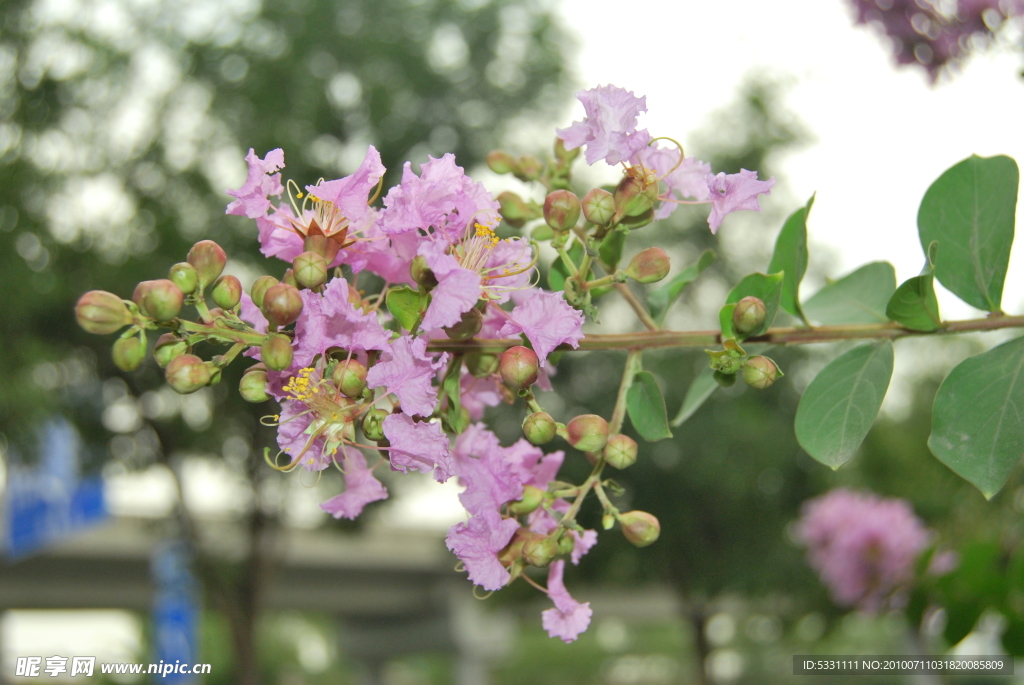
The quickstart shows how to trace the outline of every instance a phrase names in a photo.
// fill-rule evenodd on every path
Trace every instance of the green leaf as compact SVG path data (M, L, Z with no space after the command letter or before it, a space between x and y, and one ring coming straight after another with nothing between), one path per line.
M950 168L933 183L923 197L918 216L918 226L921 245L926 247L936 240L942 244L942 252L935 264L935 277L947 288L967 303L977 308L990 311L999 311L1003 286L1015 230L1015 212L1019 181L1019 172L1016 162L1008 156L982 157L973 155Z
M412 289L407 286L389 289L386 299L386 305L389 311L405 330L414 332L418 325L430 302L430 295Z
M676 427L681 425L693 415L714 392L720 386L714 378L714 371L708 365L695 377L688 388L681 407L677 415L671 422L671 426Z
M937 250L937 242L929 244L928 261L921 275L909 279L899 286L890 299L886 309L886 315L892 320L910 329L927 332L937 330L942 325L933 283L933 265Z
M658 325L662 325L669 309L685 288L695 280L716 258L716 253L712 250L707 250L702 253L697 262L678 274L667 283L648 295L648 306L652 316Z
M829 363L810 384L800 400L795 422L797 441L815 459L835 470L852 458L866 436L880 408L890 380L894 359L893 346L890 340L856 347Z
M598 249L600 259L603 265L607 267L609 273L614 272L616 270L621 258L626 236L629 231L621 230L613 230L602 241Z
M720 326L723 340L736 337L732 321L736 304L732 303L723 306L720 311L719 316Z
M768 270L771 273L785 272L780 305L784 310L797 317L804 319L799 300L799 287L807 268L808 256L806 220L816 197L812 195L805 206L794 212L786 221L777 239L773 255Z
M556 258L552 263L548 275L549 288L553 291L563 291L565 281L570 275L568 269L560 258ZM581 264L584 252L584 246L577 240L575 240L567 253L574 264L578 266Z
M934 455L948 467L975 486L989 499L1000 490L1024 451L1024 337L1019 337L960 363L945 379L937 392L933 406L932 431L927 444Z
M647 371L640 371L634 376L632 385L627 392L627 410L633 426L642 437L649 442L654 442L673 437L668 425L667 414L665 404L661 391L653 375Z
M760 335L767 331L773 322L779 308L785 274L781 272L769 275L754 273L743 278L730 292L726 299L726 304L733 304L745 297L752 296L759 298L764 302L766 310L766 317L762 326L743 338ZM729 327L731 331L731 311Z
M450 429L460 435L468 425L466 418L462 411L461 398L461 383L462 355L455 354L449 364L442 382L442 388L444 395L448 399L447 410L444 417L447 424L446 428Z
M897 286L895 270L889 262L871 262L844 277L825 286L803 304L803 311L811 319L823 325L861 324L882 323L889 321L886 311L887 305Z

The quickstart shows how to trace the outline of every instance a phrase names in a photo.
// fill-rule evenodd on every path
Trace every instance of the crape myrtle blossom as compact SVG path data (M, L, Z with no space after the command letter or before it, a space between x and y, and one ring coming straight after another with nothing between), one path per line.
M606 85L578 92L576 96L584 106L586 117L581 121L574 122L570 127L557 130L557 134L564 142L566 149L572 150L586 145L585 158L592 165L602 159L613 166L628 160L648 145L651 135L645 130L636 130L639 113L647 111L645 96L637 97L631 92L612 85Z
M758 194L769 194L775 183L774 176L766 181L758 181L756 172L742 169L739 173L726 175L723 171L715 175L707 174L706 179L709 190L712 209L708 222L712 233L716 233L726 215L734 211L745 210L760 211Z
M667 187L667 192L663 197L669 199L705 201L709 199L710 193L706 177L711 171L710 165L693 157L680 158L680 151L673 147L662 147L659 143L646 147L633 156L631 164L653 170ZM668 201L662 201L654 213L654 219L667 219L675 210L678 204Z
M391 414L383 421L383 432L389 443L389 457L392 469L406 473L409 469L425 473L433 473L435 480L443 482L450 478L454 468L448 439L442 431L439 422L417 422L405 414Z
M394 340L384 352L381 360L369 370L366 379L369 388L386 387L387 391L397 396L403 411L411 416L428 416L432 413L437 402L437 392L431 383L438 369L443 368L448 358L447 354L443 354L434 362L426 352L428 341L426 337L415 338L405 335Z
M564 585L563 578L565 563L562 559L551 563L547 583L547 592L555 606L542 612L542 625L551 637L558 637L567 643L575 641L579 635L587 629L591 620L592 612L589 602L581 604L571 597Z
M345 479L345 491L321 504L320 507L335 518L345 518L353 520L359 516L366 504L388 498L388 491L374 476L372 470L368 468L365 456L358 449L342 447L344 457L342 463Z
M863 494L839 487L822 496L805 503L796 531L796 538L807 547L810 564L818 573L838 604L857 607L867 611L877 611L891 598L907 588L913 580L916 560L929 544L930 534L905 500L884 499L872 494Z
M556 293L547 293L537 290L509 313L507 322L499 332L499 336L503 337L523 334L530 342L539 359L544 362L549 354L560 344L566 343L574 348L578 347L579 341L583 336L582 330L583 318L582 313L568 305L562 296Z

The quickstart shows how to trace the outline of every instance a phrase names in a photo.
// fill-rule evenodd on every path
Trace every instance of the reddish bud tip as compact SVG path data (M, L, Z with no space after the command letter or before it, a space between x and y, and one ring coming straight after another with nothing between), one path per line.
M522 346L516 346L507 350L501 355L499 363L499 371L502 378L511 388L518 390L530 387L538 379L539 369L539 360L534 351Z
M755 356L746 360L742 368L742 373L743 379L747 384L756 389L762 390L771 386L777 379L783 375L773 360L763 356Z
M265 293L271 287L278 284L280 281L272 276L265 275L256 279L253 283L250 290L250 296L254 304L258 307L262 307Z
M294 322L301 313L303 306L302 299L297 288L286 283L280 283L268 288L265 292L261 309L270 323L280 327Z
M172 360L165 369L165 376L168 384L176 391L182 394L192 393L209 384L211 377L210 371L206 364L197 356L189 354L183 354Z
M216 280L211 292L211 298L216 305L224 309L229 310L237 306L241 299L243 289L239 279L231 275L224 275Z
M185 294L192 294L198 288L199 282L198 274L194 267L187 262L182 262L174 265L169 269L168 278Z
M638 446L635 440L624 434L610 436L603 450L603 455L605 462L618 469L624 469L634 464L637 458L638 450Z
M366 387L367 368L356 359L349 359L338 363L333 372L332 379L336 387L347 397L358 398Z
M267 381L267 375L265 370L250 371L245 372L239 384L239 390L240 394L245 401L253 403L260 403L270 399L266 391Z
M644 250L634 256L625 270L626 275L640 283L652 283L662 280L667 276L670 269L670 259L662 248L653 247Z
M527 416L524 421L522 426L524 434L529 442L535 445L542 445L551 441L556 434L557 424L547 412L537 412Z
M603 449L608 439L609 428L606 420L600 416L592 414L585 414L573 418L566 426L569 444L579 450L586 452L595 452Z
M133 295L133 300L139 307L142 313L159 321L167 321L176 317L182 308L184 295L180 289L169 279L160 279L151 281L144 281L138 284Z
M112 354L113 360L116 366L123 371L129 372L137 369L145 358L146 350L146 343L145 339L134 335L130 337L118 339L113 346Z
M743 335L748 335L758 330L764 324L766 317L766 306L762 300L753 296L747 296L738 301L733 311L732 320L734 330Z
M323 255L313 251L308 251L300 254L292 261L292 268L295 279L299 286L303 288L313 289L323 285L328 280L328 264Z
M582 202L582 211L587 220L595 224L603 226L608 225L615 214L615 202L612 193L600 188L593 188L584 198Z
M290 339L286 336L281 334L270 334L261 346L261 358L269 370L282 371L288 368L291 364L293 356L293 352Z
M187 256L187 262L194 267L198 275L200 289L217 279L222 272L227 260L226 253L217 243L209 240L204 240L195 244L190 250Z
M166 367L173 359L189 351L187 342L178 338L172 333L165 333L159 337L154 348L153 356L161 368Z
M89 333L98 334L107 334L116 332L133 321L132 315L122 299L115 295L105 291L93 290L82 295L75 306L75 314L78 324Z
M660 524L657 518L647 512L639 511L631 511L620 515L618 519L621 525L624 537L632 544L637 547L645 547L655 542L660 534Z
M581 213L581 202L575 194L567 190L556 190L546 196L544 204L544 217L547 224L554 230L564 231L572 229L577 223Z

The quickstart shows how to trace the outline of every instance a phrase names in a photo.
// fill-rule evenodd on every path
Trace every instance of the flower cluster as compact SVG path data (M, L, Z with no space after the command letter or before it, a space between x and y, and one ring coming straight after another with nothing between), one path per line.
M796 529L796 538L808 548L809 561L839 604L874 612L899 595L914 578L915 562L930 542L930 535L907 502L897 499L884 499L872 494L863 494L840 488L806 503Z

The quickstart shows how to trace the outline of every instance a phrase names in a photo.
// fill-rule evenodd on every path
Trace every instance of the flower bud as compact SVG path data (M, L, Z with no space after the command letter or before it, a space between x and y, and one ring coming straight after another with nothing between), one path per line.
M530 443L538 446L550 442L556 434L557 427L556 423L550 415L546 412L537 412L527 416L524 421L522 426L524 434Z
M365 415L362 422L362 430L365 436L368 440L377 441L384 439L383 422L389 414L387 411L379 408L372 408Z
M410 276L414 282L426 289L431 290L437 286L438 282L433 272L430 268L425 257L418 255L410 262Z
M83 294L75 306L75 314L78 324L89 333L98 334L106 334L113 333L132 323L133 317L122 299L115 295L106 291L94 290Z
M253 303L258 307L262 307L263 302L266 291L271 287L279 283L278 279L268 275L264 275L256 279L253 283L250 290L250 296Z
M558 542L560 555L567 555L571 554L575 546L575 538L566 531L560 538Z
M756 389L762 390L771 386L779 377L783 375L774 362L769 358L762 356L754 356L746 360L742 367L742 374L744 382Z
M615 522L615 516L611 513L607 512L602 515L602 528L605 530L609 530L613 527Z
M153 356L160 367L164 368L175 358L188 352L188 345L186 341L178 338L172 333L165 333L159 337L154 348Z
M349 359L338 363L333 372L332 379L336 387L346 396L350 398L358 398L366 387L367 368L356 359Z
M534 351L522 346L517 346L508 349L500 356L499 371L505 383L515 390L528 388L537 380L539 372L539 360Z
M129 372L137 369L145 358L146 350L146 342L144 338L133 335L133 336L119 339L114 343L112 353L113 360L116 366L123 371Z
M522 558L522 553L525 542L530 539L530 537L536 534L524 527L520 527L514 534L509 543L504 549L499 552L498 559L503 565L508 566L514 562Z
M545 491L531 485L524 486L523 495L521 499L509 505L509 510L515 516L533 513L542 503L545 495Z
M292 262L292 268L296 281L300 287L312 289L323 285L328 280L328 263L320 253L308 251L298 255Z
M265 291L261 310L270 323L280 327L294 322L302 312L303 302L298 289L286 283L280 283L269 288Z
M515 158L507 152L500 150L495 150L488 153L486 157L487 166L494 172L498 174L506 174L511 173L515 170L517 166Z
M197 272L199 281L199 288L201 289L218 278L222 272L227 260L226 253L218 244L210 240L204 240L195 244L190 250L187 256L187 262L193 266Z
M270 398L266 391L267 381L267 374L265 370L258 370L256 371L249 371L244 374L239 385L239 390L240 394L245 401L252 403L260 403L265 401Z
M211 298L215 304L224 309L229 310L237 306L241 299L243 289L239 279L231 275L224 275L216 280L211 292Z
M766 306L762 300L753 296L747 296L737 302L732 315L732 322L734 331L742 335L748 335L759 329L763 325L766 318Z
M481 331L483 320L483 315L475 306L463 314L459 322L452 326L444 328L445 332L450 339L459 340L471 338Z
M624 469L634 464L637 458L638 450L638 446L635 440L624 434L616 434L609 438L603 450L603 455L605 462L618 469Z
M543 171L544 165L537 157L531 155L527 155L519 158L516 163L516 167L513 171L514 175L519 179L527 182L537 180Z
M539 215L538 209L535 204L526 202L519 196L515 193L508 191L504 191L496 198L499 203L500 207L499 211L503 219L510 225L517 228L521 227L528 221L537 218Z
M168 384L176 391L182 394L192 393L209 384L211 377L210 371L206 364L197 356L190 354L183 354L172 360L165 369L165 376Z
M606 420L600 416L592 414L575 416L566 426L569 444L581 451L588 452L595 452L601 450L607 444L609 427Z
M637 170L636 172L628 173L617 186L614 195L614 200L617 217L639 216L651 209L658 196L658 185L657 178L652 171L641 172Z
M197 272L193 266L187 262L180 262L171 267L168 274L168 279L172 281L184 294L191 294L195 292L199 284L199 277Z
M142 313L159 321L168 321L177 316L183 305L183 293L170 279L159 279L151 281L144 281L138 284L133 295L133 300L139 307Z
M552 229L561 231L570 230L576 225L581 213L581 204L579 198L569 190L557 190L547 195L544 204L544 218L546 222Z
M637 547L645 547L655 542L660 534L660 524L657 518L647 512L639 511L631 511L620 515L618 519L621 525L624 537L632 544Z
M598 225L607 225L612 219L615 213L615 204L613 194L601 188L594 188L585 196L582 202L582 211L587 220Z
M476 352L470 354L465 357L465 362L467 370L476 378L483 378L489 376L497 371L499 366L499 357L493 354Z
M550 536L534 533L523 543L523 559L530 565L543 568L549 565L557 555L559 547L557 540Z
M295 277L294 271L290 268L285 271L282 277L281 282L292 286L298 288L298 283Z
M670 261L668 256L662 248L653 247L644 250L634 256L625 270L626 275L640 283L646 284L660 281L666 277L670 268Z
M261 358L269 370L280 371L287 369L291 364L293 356L293 352L290 339L286 336L282 334L269 334L261 347Z

